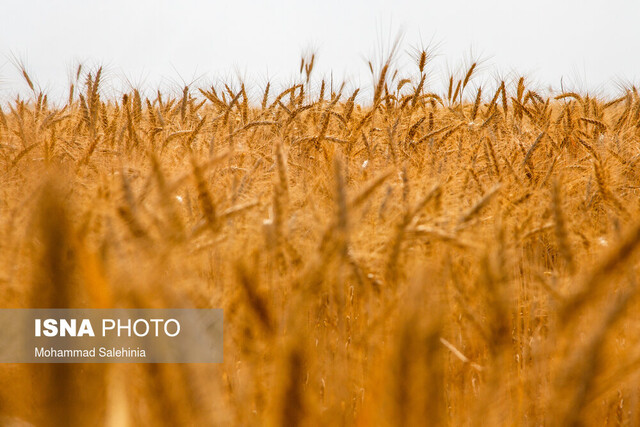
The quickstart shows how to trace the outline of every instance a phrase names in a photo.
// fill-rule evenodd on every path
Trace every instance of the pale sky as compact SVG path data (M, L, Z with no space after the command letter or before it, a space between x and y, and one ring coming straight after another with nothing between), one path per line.
M365 60L375 58L381 46L389 46L400 29L404 33L398 64L407 66L400 70L413 73L409 52L420 45L436 44L438 57L430 66L430 84L435 90L449 74L471 57L484 59L481 69L486 79L522 73L543 87L563 85L572 89L616 91L615 82L640 82L640 0L558 0L520 1L510 0L450 1L369 0L280 1L118 0L58 0L20 1L0 0L0 96L5 98L27 88L12 62L23 61L34 81L51 93L66 93L71 72L80 60L89 66L104 64L109 79L106 83L117 90L131 84L148 88L177 88L197 78L195 87L238 75L259 89L269 79L286 85L298 75L301 53L311 48L317 51L316 78L329 77L331 69L336 82L347 77L354 86L371 86L371 78Z

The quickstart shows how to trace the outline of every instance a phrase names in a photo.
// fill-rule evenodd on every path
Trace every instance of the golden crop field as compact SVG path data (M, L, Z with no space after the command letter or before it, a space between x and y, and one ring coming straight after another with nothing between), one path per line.
M251 98L245 85L187 86L181 96L159 93L150 96L135 90L118 97L103 94L103 69L79 70L66 102L55 106L23 70L32 95L3 104L0 119L0 300L3 307L111 308L115 307L224 308L224 362L220 364L0 364L0 420L7 425L195 425L348 425L371 426L438 425L638 425L640 421L640 331L638 283L640 232L640 95L630 86L616 99L571 92L544 94L529 87L523 78L478 88L476 63L451 78L443 93L427 92L427 52L418 54L411 69L395 70L390 60L373 70L374 83L368 92L309 82L314 60L302 60L300 83L282 90L267 86L262 96Z

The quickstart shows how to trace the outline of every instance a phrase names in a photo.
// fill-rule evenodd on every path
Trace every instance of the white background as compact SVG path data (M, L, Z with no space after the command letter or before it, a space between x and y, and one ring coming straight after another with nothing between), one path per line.
M449 73L478 58L483 60L481 70L487 80L524 73L533 84L559 89L561 78L564 88L613 94L618 92L620 83L631 82L637 84L640 77L640 1L549 0L531 1L502 0L462 1L379 1L299 1L287 0L277 1L119 0L16 1L0 0L0 96L5 99L27 89L13 63L22 62L40 87L51 93L65 94L72 71L80 60L88 67L104 64L108 78L105 84L115 92L131 86L150 89L176 90L193 81L199 86L230 78L243 78L256 93L269 80L286 84L298 76L301 52L317 49L316 79L333 76L336 81L347 79L355 86L371 86L371 77L365 60L379 58L383 47L389 48L400 29L404 35L398 62L405 72L415 71L408 63L412 48L431 45L439 55L430 65L430 86L437 90Z

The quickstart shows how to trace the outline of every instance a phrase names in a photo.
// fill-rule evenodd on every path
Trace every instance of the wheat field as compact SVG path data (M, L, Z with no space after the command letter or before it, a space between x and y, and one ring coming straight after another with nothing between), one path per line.
M419 52L411 69L395 71L391 60L371 69L374 81L371 89L350 91L326 81L311 85L313 59L302 60L300 82L282 90L267 86L260 96L249 97L245 85L187 86L181 94L144 94L134 89L120 97L103 95L103 69L78 69L66 103L53 104L22 69L32 95L3 104L0 121L0 299L3 307L109 308L113 307L224 308L224 364L57 364L0 366L0 419L4 425L196 425L347 425L370 426L439 425L640 425L640 334L637 248L640 242L640 95L630 86L616 99L571 92L544 94L529 87L524 77L483 87L473 84L478 71L475 63L450 78L448 88L438 94L426 91L428 53Z

